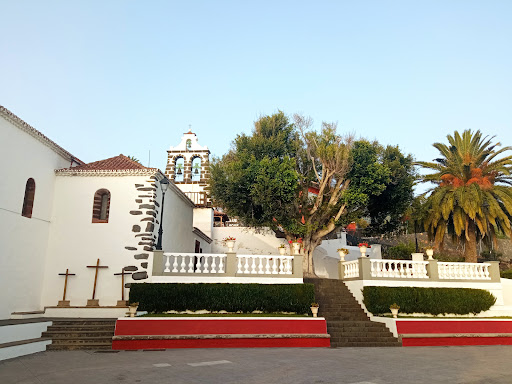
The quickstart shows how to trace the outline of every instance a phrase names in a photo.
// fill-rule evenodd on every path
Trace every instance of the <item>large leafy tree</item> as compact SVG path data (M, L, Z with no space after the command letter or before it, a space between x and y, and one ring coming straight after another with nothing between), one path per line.
M365 215L369 196L380 193L386 189L386 182L390 181L391 171L380 164L381 160L375 153L373 145L363 141L354 144L352 137L338 135L336 123L323 123L320 132L312 130L312 120L295 114L293 125L282 111L273 115L261 117L255 124L251 135L240 134L236 137L230 151L220 159L214 159L211 165L211 195L217 205L222 207L231 215L239 217L244 224L254 226L266 226L283 233L288 240L303 239L304 261L303 267L305 275L314 275L312 253L325 236L351 219Z
M423 177L423 181L434 183L434 187L427 192L425 228L438 245L442 243L446 232L450 234L454 240L464 243L464 257L467 262L477 262L477 241L482 238L494 240L497 233L502 233L510 237L512 213L512 179L512 156L503 156L511 147L498 148L500 143L492 144L494 137L484 137L480 131L465 130L461 136L457 131L452 135L447 136L449 145L438 143L432 144L440 153L441 157L431 162L418 162L421 166L434 172Z
M355 141L352 153L353 165L348 177L352 180L349 189L349 194L351 198L350 210L355 212L358 217L367 217L370 223L366 230L368 234L378 235L395 231L401 226L405 213L413 201L413 187L416 177L413 159L411 155L404 155L397 146L383 146L377 142L369 142L365 140Z

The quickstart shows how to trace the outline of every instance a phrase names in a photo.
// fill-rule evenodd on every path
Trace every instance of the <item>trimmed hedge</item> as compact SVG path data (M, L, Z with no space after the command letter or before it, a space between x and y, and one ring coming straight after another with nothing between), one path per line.
M369 311L375 315L382 314L390 312L389 308L391 304L396 303L400 306L400 312L405 313L422 313L435 315L444 314L478 314L479 312L487 310L495 303L496 299L490 292L480 289L456 288L430 288L408 287L393 287L365 286L363 289L364 303Z
M501 271L500 274L500 276L503 278L512 279L512 269L508 269L510 270Z
M154 313L170 311L200 310L238 312L249 313L255 311L261 311L265 313L290 312L301 314L308 313L311 303L315 302L314 284L211 284L207 283L195 284L160 284L140 283L131 285L130 292L130 302L139 302L139 309Z

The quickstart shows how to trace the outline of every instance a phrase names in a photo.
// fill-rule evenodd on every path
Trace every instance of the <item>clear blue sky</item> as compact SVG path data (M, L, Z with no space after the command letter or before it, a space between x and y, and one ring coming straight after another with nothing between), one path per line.
M207 144L214 155L224 155L236 133L249 132L258 116L281 110L288 114L298 112L312 116L318 128L322 120L338 122L340 131L398 146L419 160L430 160L437 155L431 144L456 130L477 129L497 137L503 144L512 145L512 1L454 1L203 1L2 1L0 31L0 103L87 163L120 154L137 156L146 166L151 149L151 165L165 169L167 147L177 144L190 123L203 145Z

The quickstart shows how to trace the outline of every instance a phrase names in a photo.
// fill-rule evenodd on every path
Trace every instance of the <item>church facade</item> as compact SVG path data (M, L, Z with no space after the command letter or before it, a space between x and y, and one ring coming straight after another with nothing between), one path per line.
M84 307L89 304L115 307L128 292L122 285L121 273L125 273L125 282L145 281L151 273L152 253L157 247L178 252L210 251L211 238L200 229L194 226L194 202L158 169L146 167L122 155L87 164L68 152L5 108L0 106L0 141L3 145L0 154L3 164L17 164L3 168L3 179L8 181L0 184L0 309L0 319L10 318L13 313L37 311L59 304ZM208 214L203 219L202 227L209 231ZM162 215L162 197L165 190L165 207ZM66 280L66 298L63 291ZM204 159L207 164L209 151ZM190 163L198 163L191 157ZM159 240L161 225L163 234Z

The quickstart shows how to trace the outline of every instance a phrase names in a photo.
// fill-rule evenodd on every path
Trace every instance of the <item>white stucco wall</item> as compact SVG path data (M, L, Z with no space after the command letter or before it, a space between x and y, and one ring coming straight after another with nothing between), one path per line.
M68 167L70 162L40 141L20 129L0 115L0 160L1 164L0 205L0 319L10 318L11 312L40 310L40 297L50 222L55 181L54 169ZM21 216L26 183L29 178L33 178L36 185L32 219Z
M119 176L115 177L95 176L57 176L52 223L50 231L47 262L44 269L45 273L42 301L43 306L55 306L62 297L64 277L57 275L67 270L77 275L69 277L67 295L66 299L71 301L71 306L84 306L92 296L95 269L85 266L94 265L99 257L101 265L105 265L109 268L99 270L96 291L96 298L100 299L100 305L116 305L117 300L121 300L121 277L112 275L126 266L136 266L142 271L141 264L144 260L134 260L134 254L144 252L137 244L140 238L135 238L136 233L132 231L133 225L142 225L140 218L144 215L133 215L129 212L137 209L139 205L135 201L140 193L134 185L146 183L148 176ZM111 191L109 223L92 223L93 198L96 191L103 188ZM126 250L126 245L138 248L137 250ZM133 281L129 276L125 278L127 282Z
M169 187L166 193L163 220L163 236L162 249L166 252L194 252L195 240L195 236L193 233L193 204L182 196L173 188ZM161 190L157 188L158 199L161 201ZM158 226L154 229L158 232Z
M282 244L288 245L285 239L276 238L274 232L268 228L257 229L249 227L213 227L212 236L213 240L212 247L212 253L224 253L227 249L223 243L222 239L229 236L234 236L237 240L235 246L235 252L242 254L278 254L278 247ZM360 257L359 247L346 246L346 237L343 233L339 239L325 240L315 249L313 256L315 272L319 277L338 279L338 266L339 256L337 252L338 248L347 248L351 252L346 257L346 261L354 260ZM377 259L381 258L381 249L380 245L374 245L366 251L370 258Z
M274 232L267 228L256 229L251 227L213 227L212 234L212 253L225 253L227 249L222 240L228 236L232 236L236 238L236 241L234 251L240 254L245 254L274 255L279 253L277 248L282 244L288 245L285 239L276 238Z
M214 216L214 210L211 208L194 208L193 217L193 226L198 228L205 234L211 238L212 236Z

